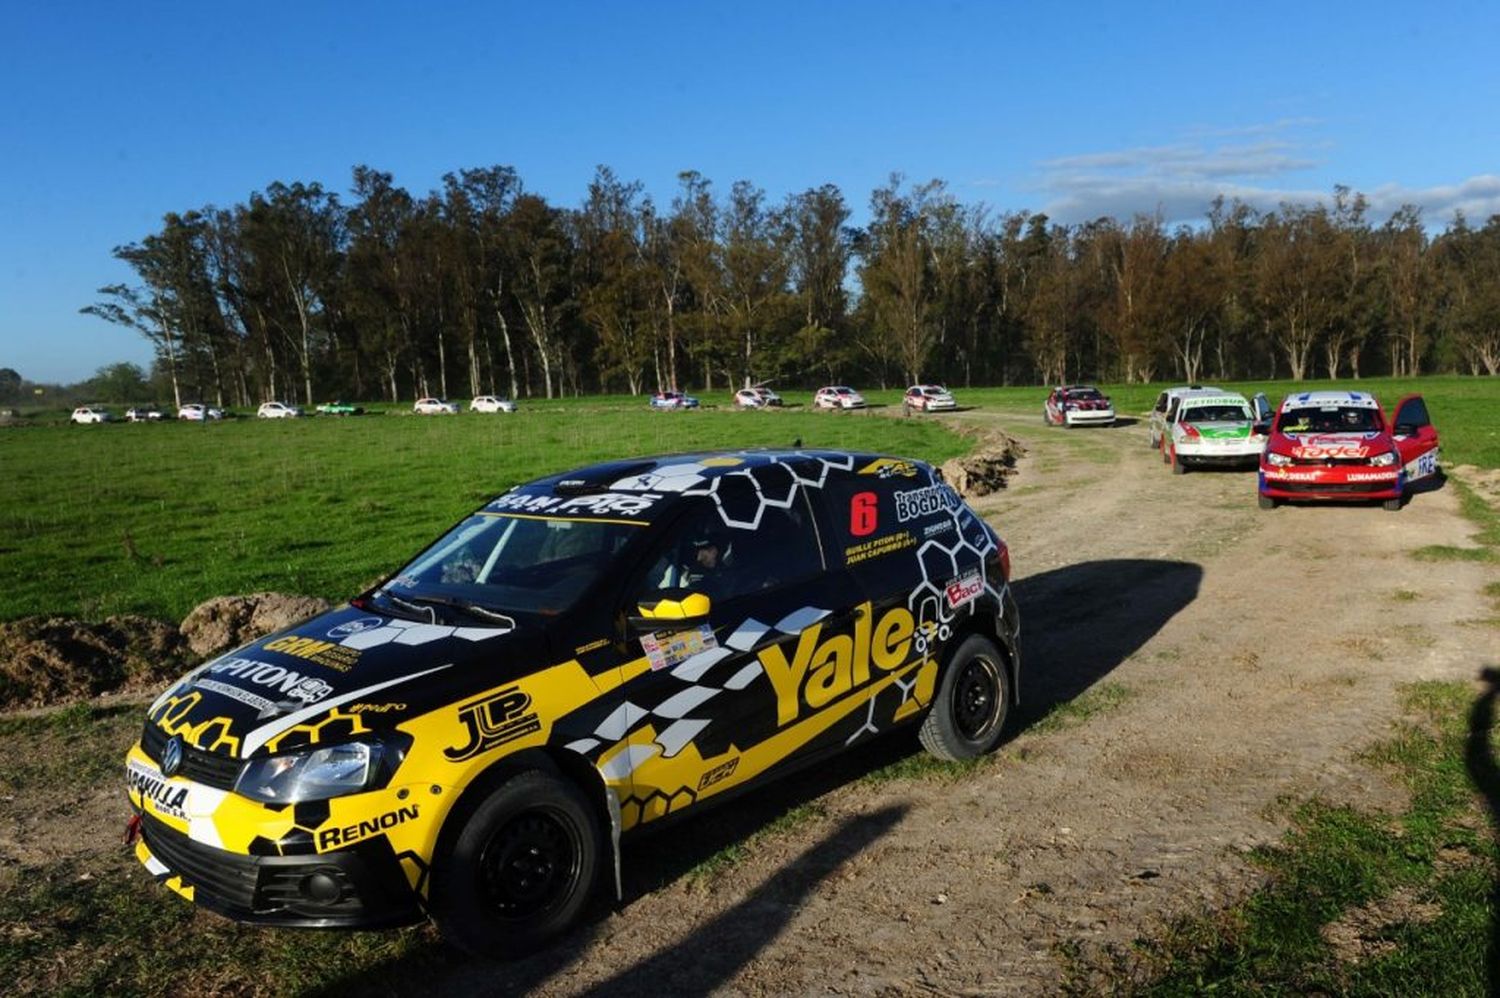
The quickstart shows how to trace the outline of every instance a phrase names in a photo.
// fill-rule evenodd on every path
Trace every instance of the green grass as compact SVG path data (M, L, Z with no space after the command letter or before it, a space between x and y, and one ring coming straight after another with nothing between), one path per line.
M1457 561L1487 563L1500 560L1500 513L1475 491L1457 479L1450 479L1446 485L1454 489L1459 498L1461 513L1478 528L1472 538L1478 547L1459 547L1451 545L1431 545L1416 549L1411 554L1420 560L1433 561Z
M1039 733L1044 733L1062 730L1076 726L1100 714L1113 710L1133 698L1137 693L1129 687L1117 682L1101 682L1073 699L1053 706L1030 730Z
M641 411L641 403L594 400L495 416L314 418L294 421L239 420L217 425L187 424L23 427L0 431L0 576L8 580L0 618L56 613L92 619L127 611L178 620L200 601L216 595L268 589L343 599L397 566L463 515L513 484L586 463L634 455L712 448L774 445L866 449L939 461L965 452L971 444L933 420L880 418L877 414L706 411L668 414Z
M1463 683L1421 682L1403 688L1404 721L1362 757L1408 787L1411 799L1401 813L1389 815L1313 800L1294 807L1290 815L1292 827L1281 843L1253 855L1269 880L1266 886L1226 913L1178 922L1164 933L1092 962L1072 951L1070 989L1169 995L1226 994L1486 994L1485 954L1495 914L1489 905L1500 858L1464 763L1473 688ZM1366 916L1353 951L1335 946L1331 926L1358 913L1380 911L1391 908L1386 918ZM1492 731L1488 751L1496 751Z

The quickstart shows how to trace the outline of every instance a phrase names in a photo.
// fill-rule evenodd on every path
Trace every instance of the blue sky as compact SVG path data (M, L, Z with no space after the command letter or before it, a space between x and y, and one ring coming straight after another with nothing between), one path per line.
M861 217L871 191L897 170L915 182L942 177L958 198L1002 210L1042 210L1063 221L1161 211L1168 220L1196 220L1216 192L1269 209L1283 199L1310 201L1340 182L1368 194L1378 215L1412 201L1440 228L1458 207L1477 220L1500 211L1500 6L1492 4L1229 4L745 3L200 4L20 4L0 8L0 365L39 381L76 381L119 359L150 363L144 340L78 312L99 286L131 278L109 250L155 231L164 212L235 203L274 181L312 180L345 192L353 164L369 163L423 193L450 170L500 163L517 167L528 189L576 205L598 163L669 201L681 169L698 169L721 189L747 178L774 196L835 182Z

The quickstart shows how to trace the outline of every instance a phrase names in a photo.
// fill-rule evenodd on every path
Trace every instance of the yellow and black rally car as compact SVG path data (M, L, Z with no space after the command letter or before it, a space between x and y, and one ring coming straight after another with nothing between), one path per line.
M464 519L398 572L348 604L199 666L154 702L126 762L137 857L153 875L184 897L232 918L271 925L373 927L433 918L449 941L476 953L524 953L576 920L606 867L619 891L619 837L911 722L930 751L944 758L972 758L996 745L1019 686L1019 626L1005 545L925 463L869 454L790 450L679 455L600 464L515 487Z

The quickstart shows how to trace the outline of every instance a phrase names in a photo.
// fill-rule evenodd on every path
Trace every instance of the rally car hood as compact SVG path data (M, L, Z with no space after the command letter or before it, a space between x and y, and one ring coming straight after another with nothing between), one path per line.
M345 605L287 630L256 640L197 667L159 698L148 711L149 719L201 749L243 757L264 753L266 741L286 728L318 719L332 710L359 711L366 728L390 727L403 720L546 663L546 646L540 635L523 628L439 625L396 618Z
M1365 458L1392 450L1393 444L1390 436L1382 431L1346 433L1288 433L1282 430L1272 442L1270 450L1297 458L1314 459Z
M1250 435L1253 425L1252 421L1238 420L1232 420L1185 424L1196 430L1199 436L1205 439L1237 439L1244 438Z

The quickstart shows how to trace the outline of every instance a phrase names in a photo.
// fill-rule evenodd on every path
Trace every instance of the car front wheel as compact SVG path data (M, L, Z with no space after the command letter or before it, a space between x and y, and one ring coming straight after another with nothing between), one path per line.
M576 784L551 773L531 769L508 779L480 804L466 822L448 853L435 865L430 910L445 940L474 955L511 958L529 954L571 926L583 912L598 876L603 850L601 824L595 811Z
M936 696L919 732L921 742L927 751L938 758L953 761L971 760L988 752L1000 741L1008 715L1011 699L1010 675L1002 655L992 641L980 635L971 635L960 644L944 669Z

